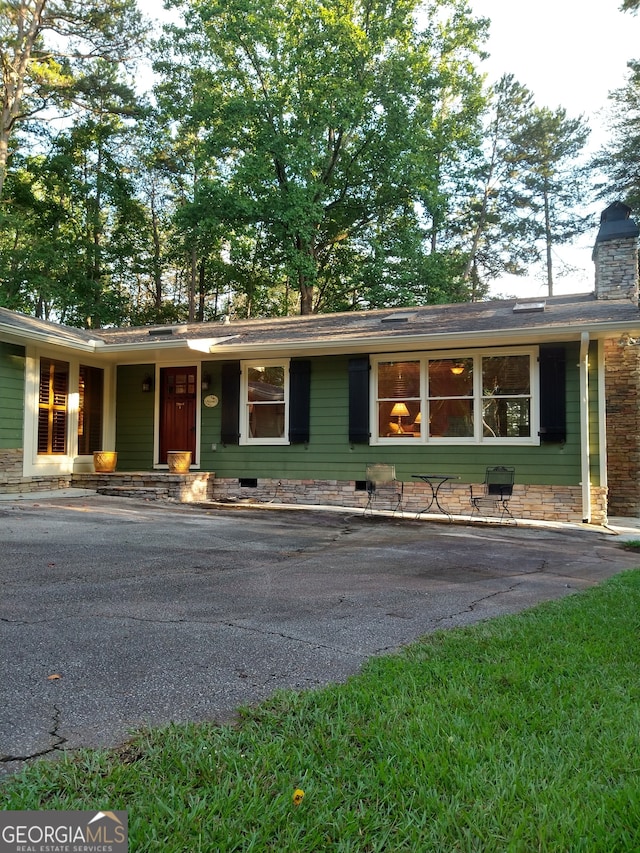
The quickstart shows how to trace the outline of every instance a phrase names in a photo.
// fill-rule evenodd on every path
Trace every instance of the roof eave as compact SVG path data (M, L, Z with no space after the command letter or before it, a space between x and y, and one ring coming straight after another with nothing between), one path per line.
M210 348L209 354L216 356L237 355L239 349L258 355L268 355L276 356L296 354L340 355L345 353L382 352L425 348L438 349L503 345L521 345L561 341L579 341L583 332L587 331L592 339L606 338L623 332L640 331L640 316L637 321L632 323L613 322L550 327L470 332L466 331L450 333L399 335L381 338L374 335L327 341L285 341L250 344L243 347L237 344L219 344Z
M156 339L143 342L133 342L105 344L101 347L101 353L107 354L111 354L133 352L143 352L160 350L179 349L189 349L189 340L185 339L173 340L160 340Z
M61 340L56 334L35 330L21 330L0 322L0 331L5 339L15 343L32 343L113 357L120 354L149 353L183 350L214 356L236 357L241 354L278 356L296 354L338 355L346 353L383 352L424 348L437 349L459 348L465 346L521 345L557 341L579 340L582 332L587 331L592 339L601 339L626 332L640 334L640 314L637 320L573 324L492 330L390 335L379 336L374 333L321 341L312 339L271 341L254 343L239 341L237 335L220 338L182 338L175 340L158 340L118 343L106 343L101 340Z
M66 338L62 339L53 332L48 332L30 329L22 330L10 324L0 323L0 333L3 339L9 342L23 345L37 343L41 345L90 353L95 352L97 348L103 349L102 341L91 339L87 341L80 339L75 340Z

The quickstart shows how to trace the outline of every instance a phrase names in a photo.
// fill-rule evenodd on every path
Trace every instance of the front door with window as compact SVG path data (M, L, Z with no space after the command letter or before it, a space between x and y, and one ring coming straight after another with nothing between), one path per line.
M175 450L191 450L194 462L196 458L196 436L197 368L195 367L162 368L160 372L160 413L159 436L159 464L167 463L167 452Z

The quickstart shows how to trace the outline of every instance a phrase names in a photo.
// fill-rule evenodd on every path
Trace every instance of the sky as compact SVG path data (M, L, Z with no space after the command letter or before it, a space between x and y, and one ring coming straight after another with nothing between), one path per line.
M533 92L537 106L552 108L564 107L571 118L583 115L591 128L589 150L594 151L607 140L607 120L608 92L624 85L629 59L640 59L640 17L618 10L623 0L602 0L597 4L579 0L541 0L525 3L514 0L468 0L473 13L491 20L489 40L485 48L490 55L483 67L490 83L496 81L505 73L510 73ZM593 229L569 246L557 246L554 259L570 265L574 271L554 283L555 294L593 291L594 277L591 253L597 232L602 202L584 211L593 215ZM491 295L540 296L547 294L546 271L538 270L525 277L506 276L492 284ZM149 18L157 18L160 6L159 0L139 0L140 7Z

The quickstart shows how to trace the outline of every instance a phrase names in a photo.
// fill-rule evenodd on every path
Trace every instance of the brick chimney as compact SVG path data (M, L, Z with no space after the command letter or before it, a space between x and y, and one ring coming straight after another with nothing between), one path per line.
M638 302L639 289L638 272L638 237L640 230L634 220L630 218L631 208L620 202L614 202L601 213L600 227L592 254L595 265L595 295L597 299L628 299Z
M636 517L640 514L640 346L621 346L620 335L604 340L604 366L606 409L606 441L608 496L608 513L613 516ZM593 252L595 267L595 295L597 299L628 299L638 303L638 225L630 218L631 208L617 201L601 214L601 222Z

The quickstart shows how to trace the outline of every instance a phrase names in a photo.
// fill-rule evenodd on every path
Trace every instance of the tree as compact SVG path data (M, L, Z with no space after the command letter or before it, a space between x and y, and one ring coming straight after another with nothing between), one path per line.
M636 211L640 208L640 62L630 60L628 80L624 86L610 93L609 98L611 104L609 125L612 138L595 157L592 167L606 176L606 181L598 184L598 194L600 198L608 199L621 198Z
M127 317L132 285L146 247L140 241L146 226L145 210L135 196L132 180L134 119L140 111L135 94L119 81L115 67L97 59L82 80L83 97L88 108L53 138L39 137L39 153L15 153L6 183L6 194L0 222L0 279L3 285L3 302L10 307L26 307L38 316L48 316L52 311L61 321L88 327L121 322Z
M568 242L588 227L589 220L575 213L576 202L580 201L583 206L587 193L586 169L579 162L590 131L583 118L569 118L564 108L550 109L536 107L528 113L518 131L512 136L512 147L508 159L514 178L518 184L514 200L521 213L524 233L539 247L539 258L545 262L549 295L553 295L553 246Z
M78 93L74 85L84 62L100 59L117 64L126 60L133 46L140 43L146 33L134 0L0 0L0 59L1 81L0 146L0 199L6 176L10 140L17 126L27 118L44 114L53 102L70 102Z
M426 8L424 29L416 25L417 1L276 0L267 7L257 0L202 0L186 5L177 0L172 5L184 8L186 24L163 42L164 57L157 67L165 76L157 97L183 134L188 128L197 142L192 203L200 215L190 218L195 245L194 224L207 222L212 234L226 234L239 245L251 244L259 267L277 274L279 286L299 290L301 313L344 304L365 287L361 270L380 260L373 247L377 236L398 246L420 245L425 256L431 247L423 238L440 231L438 212L443 201L442 162L450 160L482 106L481 81L474 66L485 31L485 22L472 19L465 0L432 0ZM391 277L392 263L384 271Z
M482 295L488 281L504 273L523 274L536 253L517 213L515 177L513 162L515 155L514 140L534 107L533 94L514 79L513 75L504 75L492 88L483 135L484 143L468 170L468 189L463 195L466 203L457 220L461 247L466 257L462 280L472 284L474 299Z
M181 296L180 275L173 262L176 254L174 247L176 235L172 220L180 197L181 167L176 161L175 152L168 128L162 123L154 110L148 110L136 129L134 162L130 171L136 197L140 202L144 215L144 221L138 235L139 241L144 244L138 255L137 274L131 293L131 322L135 324L174 322L185 319Z

